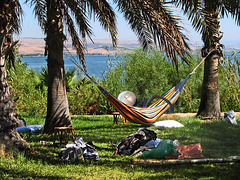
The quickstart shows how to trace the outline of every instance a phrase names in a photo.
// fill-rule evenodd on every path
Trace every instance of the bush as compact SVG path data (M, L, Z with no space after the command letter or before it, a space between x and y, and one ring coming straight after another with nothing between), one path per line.
M229 55L225 55L225 57L219 69L220 75L219 81L220 91L220 95L221 111L226 112L230 110L239 111L240 107L240 82L239 84L240 78L240 59L238 59L237 54L236 52L233 52Z
M69 91L67 95L68 95L70 113L73 114L77 115L98 114L105 114L110 113L112 112L109 107L109 103L102 93L99 90L91 80L85 78L78 80L78 82L72 87L71 91ZM95 81L94 77L92 77Z
M15 65L15 69L11 68L7 73L8 77L7 76L10 87L13 89L15 96L14 94L14 99L18 99L16 102L16 110L19 117L22 116L30 116L45 115L46 113L47 105L47 97L45 93L43 92L38 88L36 88L39 82L39 80L38 75L37 75L35 70L31 69L27 69L27 64L23 64L21 61L21 56L16 59Z

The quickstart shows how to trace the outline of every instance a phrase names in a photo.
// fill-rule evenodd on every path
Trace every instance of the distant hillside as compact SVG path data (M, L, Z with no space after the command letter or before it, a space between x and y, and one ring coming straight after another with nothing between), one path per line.
M139 47L139 46L138 42L133 40L131 41L123 40L119 40L118 43L118 47L113 49L112 45L111 40L103 39L97 39L99 40L94 40L94 44L91 42L87 42L87 48L86 46L87 51L84 53L89 54L98 54L102 55L111 54L115 54L121 52L129 52ZM40 55L40 56L44 55L45 42L44 39L32 38L21 38L19 44L19 53L22 55ZM76 54L76 52L72 47L71 42L67 41L66 41L65 45L69 51L73 54Z
M96 39L98 40L94 40L94 44L88 40L85 54L100 55L104 55L130 52L139 47L140 47L138 41L132 40L118 40L118 46L119 47L115 48L112 47L112 43L110 39ZM44 54L45 43L44 39L34 38L21 38L20 40L19 47L19 51L21 55L27 55L32 56L30 55L43 56ZM239 45L227 45L226 43L226 47L225 51L238 50L240 50ZM65 44L67 48L71 53L72 54L76 54L76 51L73 49L70 41L66 41ZM192 50L201 49L201 45L192 45L190 46ZM64 53L67 53L66 49Z

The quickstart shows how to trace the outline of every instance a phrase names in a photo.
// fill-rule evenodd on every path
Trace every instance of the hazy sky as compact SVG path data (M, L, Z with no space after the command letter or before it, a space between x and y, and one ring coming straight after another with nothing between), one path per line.
M20 37L22 37L43 38L44 36L38 24L37 20L34 16L31 9L27 5L22 3L25 0L20 0L21 3L24 11L24 15L22 31ZM233 19L229 18L225 18L220 21L221 28L220 30L225 33L224 34L223 39L222 37L221 43L226 44L224 45L231 46L231 45L235 46L240 47L240 26L236 25ZM136 36L135 35L130 28L120 13L117 13L118 28L119 32L118 38L122 40L137 40ZM187 31L186 34L189 38L190 40L190 44L195 45L197 45L202 44L201 37L201 36L192 29L190 25L186 20L183 25ZM92 27L93 29L94 35L93 39L110 39L110 37L109 33L104 31L97 22L91 22Z

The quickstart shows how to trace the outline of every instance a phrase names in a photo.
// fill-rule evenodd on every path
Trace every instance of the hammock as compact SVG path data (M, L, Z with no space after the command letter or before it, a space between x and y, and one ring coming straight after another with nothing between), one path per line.
M126 104L118 100L107 91L99 85L98 86L98 87L108 100L121 115L129 121L135 123L147 125L152 123L156 121L160 116L168 110L171 105L175 103L178 98L183 87L186 83L190 76L190 75L174 87L169 90L168 92L163 95L163 98L160 98L155 102L148 107L145 108L141 107L131 106L133 105ZM166 98L169 102L168 102L164 99Z
M165 93L164 95L155 102L148 107L138 107L123 103L117 99L106 90L94 81L81 67L76 61L72 60L72 61L79 69L83 71L88 78L94 83L105 96L107 99L121 115L129 121L133 123L143 124L144 125L148 125L154 122L172 106L177 100L184 86L191 75L195 73L196 70L202 63L210 54L213 50L208 53L208 54L195 68L185 79Z

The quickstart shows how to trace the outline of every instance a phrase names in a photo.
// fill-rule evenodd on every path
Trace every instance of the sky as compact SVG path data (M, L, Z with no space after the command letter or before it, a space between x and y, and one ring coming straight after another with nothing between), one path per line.
M24 12L23 23L22 31L18 38L44 38L44 35L30 7L22 2L24 2L24 0L20 0ZM224 36L220 42L225 45L228 46L240 47L240 26L237 26L233 19L229 18L225 18L220 20L221 31L224 32ZM118 25L117 23L118 31L118 39L121 40L137 40L136 36L130 28L130 27L120 13L117 13L117 19ZM200 34L194 31L191 26L189 22L185 20L183 20L183 22L182 26L187 30L184 32L190 40L189 43L192 45L201 45L202 43ZM93 39L111 39L110 34L102 29L98 22L91 21L90 23L93 29L94 34Z

